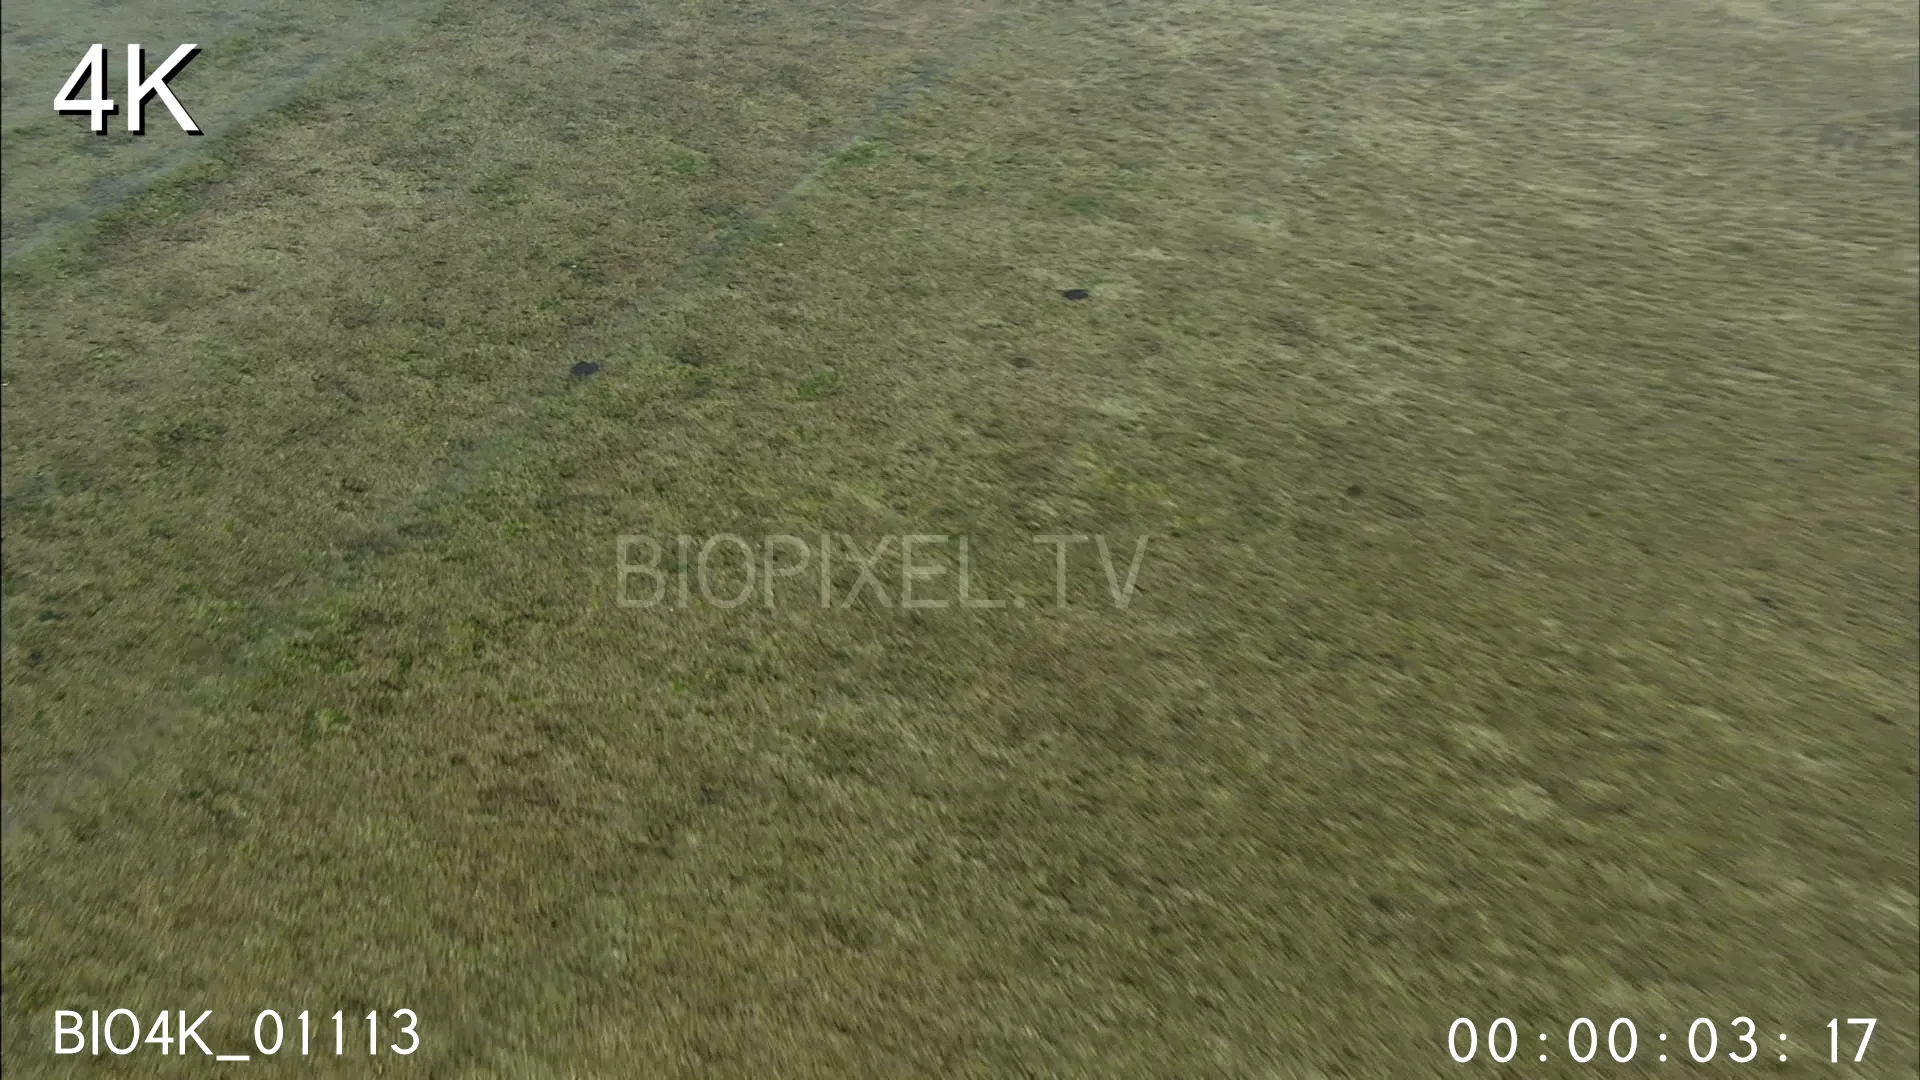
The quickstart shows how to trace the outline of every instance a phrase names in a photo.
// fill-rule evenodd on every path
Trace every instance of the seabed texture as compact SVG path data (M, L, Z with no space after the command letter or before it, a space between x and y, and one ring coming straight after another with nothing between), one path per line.
M256 1074L451 1077L1397 1077L1485 1075L1489 1024L1513 1019L1527 1077L1669 1075L1695 1018L1716 1022L1722 1058L1754 1019L1762 1074L1910 1078L1920 1072L1916 734L1920 727L1920 66L1915 5L1891 0L817 0L130 4L12 2L4 10L4 636L4 939L0 1031L8 1076L207 1077L204 1056L54 1054L56 1010L215 1011L198 1033L219 1052L249 1052L259 1011L313 1015L315 1056L226 1066ZM209 134L189 138L151 101L146 136L92 135L49 101L91 43L107 44L119 97L126 42L205 49L169 86ZM1565 1035L1576 1018L1636 1024L1635 1062L1572 1064ZM1829 1020L1879 1018L1863 1062L1827 1065ZM1480 1031L1479 1064L1455 1065L1446 1035L1461 1016ZM678 603L680 536L709 570ZM418 1052L392 1055L402 1008L417 1015ZM996 608L956 602L961 539L972 592Z

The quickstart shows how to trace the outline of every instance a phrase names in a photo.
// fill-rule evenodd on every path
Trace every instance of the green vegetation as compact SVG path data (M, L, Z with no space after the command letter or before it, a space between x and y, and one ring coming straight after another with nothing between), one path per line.
M880 158L882 151L882 142L873 138L861 138L839 151L833 159L836 164L844 166L858 166L872 164Z
M622 4L454 4L205 148L193 170L7 264L4 304L4 1050L9 1076L205 1076L198 1058L52 1056L53 1009L214 1009L207 1042L242 1049L257 1011L419 1015L420 1054L382 1069L448 1076L1411 1076L1448 1074L1447 1025L1507 1016L1561 1048L1528 1076L1590 1075L1563 1058L1572 1018L1636 1020L1648 1071L1653 1033L1750 1015L1815 1069L1831 1017L1881 1018L1861 1076L1912 1076L1917 1056L1916 733L1920 731L1920 380L1913 138L1912 4L1280 2ZM968 537L985 610L816 602L811 577L783 583L778 605L622 607L619 537L736 536ZM1147 536L1132 603L1119 610L1090 544L1074 549L1063 611L1038 534L1100 535L1122 566ZM77 130L51 128L5 165L10 186L46 154L87 154ZM739 553L720 550L715 594L738 591ZM899 599L898 546L876 569ZM365 1059L301 1066L365 1076Z
M204 48L201 55L197 59L216 62L234 60L244 56L258 47L259 41L256 37L241 33L234 33L226 36Z

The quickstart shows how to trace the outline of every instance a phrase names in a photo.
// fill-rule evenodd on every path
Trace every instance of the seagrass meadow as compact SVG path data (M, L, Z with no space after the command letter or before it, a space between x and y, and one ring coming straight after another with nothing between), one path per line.
M8 1077L266 1075L468 1077L1332 1077L1720 1075L1752 1018L1761 1076L1913 1077L1920 1068L1920 297L1920 15L1893 0L688 0L347 4L21 3L6 8L0 475L4 485L0 1038ZM191 139L150 101L146 136L96 135L48 101L94 41L120 62L126 41L205 48L169 85L209 134ZM229 1066L201 1055L56 1053L59 1010L184 1011ZM1635 1058L1575 1064L1566 1037L1577 1018L1635 1024ZM1681 1062L1696 1018L1718 1025L1714 1067ZM1501 1016L1516 1025L1519 1059L1492 1066L1486 1034ZM270 1059L253 1045L260 1010L282 1015L289 1041ZM798 538L814 562L774 578L774 537ZM1464 1016L1479 1032L1476 1064L1455 1064L1447 1033ZM707 571L678 602L685 536ZM1846 1018L1878 1018L1861 1061ZM978 604L957 602L962 539Z

